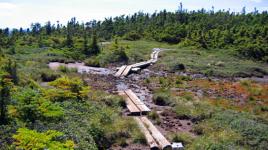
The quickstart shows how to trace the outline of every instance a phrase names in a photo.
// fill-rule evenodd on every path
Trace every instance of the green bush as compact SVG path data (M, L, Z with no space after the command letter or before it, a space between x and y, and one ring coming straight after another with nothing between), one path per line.
M240 136L236 133L230 130L226 129L226 130L218 132L214 132L210 133L207 135L201 136L200 138L196 138L191 145L188 146L187 149L192 150L202 149L203 150L228 150L239 149L243 149L238 144L241 140L241 136Z
M157 93L153 95L153 101L156 105L165 106L170 105L172 101L170 95L168 93L160 92L162 93Z
M225 126L227 126L241 135L243 139L243 144L252 148L263 149L263 148L268 146L267 144L268 138L268 125L258 121L253 117L249 115L244 113L240 113L232 111L223 111L225 112L216 113L213 117L213 122L215 122L217 126L222 128Z
M70 78L66 76L62 76L64 77L59 78L54 81L49 83L50 86L54 86L58 90L60 91L53 93L53 90L49 90L44 92L44 95L49 99L54 99L55 96L64 97L76 97L78 101L79 100L86 100L84 99L88 98L88 94L90 90L88 86L84 85L83 81L82 80L78 78L74 78L70 79ZM67 95L62 95L62 94L66 94Z
M35 122L37 120L47 120L55 118L59 118L63 116L63 109L57 104L53 103L48 100L44 99L44 98L41 92L36 89L26 88L22 88L24 89L20 89L15 93L12 96L16 103L12 106L16 113L12 114L15 115L12 117L17 117L22 120L25 121Z
M135 41L141 39L141 37L137 32L133 31L128 33L124 36L125 41L126 40Z
M50 82L55 80L60 77L60 74L57 73L49 70L44 70L46 71L42 71L41 76L42 81L45 82Z
M44 133L40 133L34 130L30 130L26 128L19 128L16 135L13 135L13 137L16 141L13 143L15 144L17 149L48 149L55 150L59 149L64 150L70 150L74 149L74 142L70 140L68 140L64 143L56 140L55 139L60 136L63 136L63 133L53 130L49 130Z
M194 142L194 138L189 133L185 132L180 132L182 133L176 133L171 135L171 138L173 142L182 142L184 146L186 146L192 144Z
M242 45L238 48L239 55L240 54L246 57L251 58L258 60L263 60L266 56L267 58L268 52L268 46L266 45L260 44L262 45L258 44L255 44L250 43Z
M137 129L133 131L132 136L134 144L135 143L137 143L145 145L147 144L147 141L145 135L142 133L140 129L139 130L137 126Z
M65 66L61 66L60 65L59 70L64 73L68 73L77 72L77 68L69 68Z
M161 120L159 114L154 110L152 111L148 114L148 117L156 122L156 124L160 124L161 122Z
M205 102L192 99L193 98L187 99L183 97L178 97L176 100L175 107L173 107L173 111L176 113L179 118L184 119L190 119L194 122L200 121L206 119L211 118L212 113L213 114L215 110L209 104Z
M85 65L93 67L100 67L100 63L98 58L96 57L91 57L85 60L84 61Z
M98 56L99 62L101 66L104 66L110 63L115 63L124 62L124 63L128 62L128 58L129 59L125 52L125 49L123 47L119 47L118 49L107 50L107 51Z
M124 99L122 97L115 95L104 95L106 96L101 96L100 101L105 103L107 106L116 107L120 107L124 108L126 107L126 103Z

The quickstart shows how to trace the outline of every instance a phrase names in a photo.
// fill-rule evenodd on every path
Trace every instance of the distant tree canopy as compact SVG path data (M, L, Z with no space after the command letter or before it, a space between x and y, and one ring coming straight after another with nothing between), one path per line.
M124 15L113 18L107 18L103 21L99 21L93 20L81 25L74 17L69 21L66 26L62 25L57 22L57 25L49 23L49 21L43 26L39 23L33 23L31 26L31 30L14 30L12 33L8 28L0 30L0 47L9 47L21 36L40 36L44 38L48 36L53 37L58 36L65 37L65 42L59 46L63 47L67 47L71 48L75 46L74 39L84 37L85 40L84 45L81 49L87 55L94 55L100 52L96 44L96 39L105 40L110 40L114 37L121 37L127 40L137 40L142 38L175 44L179 43L186 46L194 46L200 48L218 48L222 49L227 48L235 48L240 55L250 58L267 61L268 49L268 15L267 11L260 12L256 9L250 13L246 13L245 8L242 9L241 13L237 13L224 10L220 10L215 12L213 6L211 10L202 9L195 11L188 11L184 9L182 4L180 4L177 12L168 12L165 10L151 14L140 12L126 16ZM87 41L88 37L92 37L91 45L88 45ZM33 39L28 42L32 43Z

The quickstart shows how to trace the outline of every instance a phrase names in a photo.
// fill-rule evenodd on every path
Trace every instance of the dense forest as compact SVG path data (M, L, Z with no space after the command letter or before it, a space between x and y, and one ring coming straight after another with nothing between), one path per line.
M30 45L36 42L41 47L46 47L51 46L59 48L65 47L74 48L81 51L85 54L96 53L96 47L89 47L88 43L89 37L96 36L102 41L110 40L114 37L120 37L127 40L135 40L144 39L155 40L161 42L165 42L173 44L179 44L183 46L194 46L198 48L211 49L209 48L227 49L236 49L238 53L242 56L253 59L267 61L268 45L268 11L259 12L256 10L250 13L246 13L245 8L239 13L222 10L218 11L201 9L197 11L186 11L181 4L178 11L174 12L168 12L165 10L151 14L140 12L132 15L106 18L104 21L97 21L95 20L84 23L79 23L74 17L69 21L67 25L63 25L58 22L57 24L52 24L48 22L43 26L39 23L33 23L29 29L15 29L11 30L7 28L0 30L0 43L2 48L14 48L15 41L21 41L21 45L25 44ZM78 47L74 40L78 38L83 40L83 46Z
M10 29L0 29L0 149L48 149L52 150L61 149L109 149L113 146L125 146L130 143L146 145L145 137L139 130L134 120L122 115L123 110L126 106L125 101L120 97L101 88L111 84L114 78L102 77L106 79L100 86L89 85L87 80L96 79L88 75L77 74L77 70L61 66L58 71L53 71L46 65L50 62L60 62L64 63L82 61L88 66L101 67L115 67L114 63L121 64L136 62L147 59L153 48L160 46L176 50L162 54L161 63L154 65L161 69L161 64L177 62L177 55L192 58L192 62L185 60L196 65L185 65L181 57L179 64L172 64L168 67L164 66L164 70L170 67L171 72L184 71L188 67L205 69L205 76L214 75L210 69L225 70L221 68L232 66L232 63L243 61L247 69L251 69L261 77L267 75L268 51L268 12L255 10L249 14L244 7L240 13L223 10L216 11L203 9L195 11L187 11L181 3L176 12L169 12L165 10L151 14L140 12L130 15L124 15L99 21L95 20L83 23L73 18L66 24L46 22L43 26L39 23L32 23L30 28ZM218 83L210 80L194 80L190 77L169 75L165 77L151 77L143 81L147 86L157 84L159 89L152 87L153 99L170 107L177 118L189 121L195 126L191 134L172 135L172 140L182 142L190 149L267 149L268 114L267 97L267 85L259 84L247 81L236 83L222 81ZM189 90L174 96L171 89L186 89L191 87L207 88L210 92L209 96L197 101ZM207 59L212 59L213 53L219 53L225 58L227 62L217 61L207 64ZM237 99L246 97L245 103L242 107L234 105ZM161 124L160 117L154 111L149 117ZM195 62L196 58L201 60L204 55L205 67ZM218 97L208 97L214 92ZM248 78L257 74L246 74ZM232 99L236 100L232 103L225 102ZM237 97L234 91L242 93ZM236 66L236 71L244 67ZM232 61L228 62L229 55L231 55Z

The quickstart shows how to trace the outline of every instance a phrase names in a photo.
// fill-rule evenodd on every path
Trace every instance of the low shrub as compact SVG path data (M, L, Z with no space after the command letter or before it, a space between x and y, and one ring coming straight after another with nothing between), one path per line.
M133 130L132 136L131 134L133 141L133 143L136 143L146 145L147 143L147 141L145 136L137 126L135 130Z
M194 122L200 121L209 118L211 118L211 116L214 112L215 110L208 104L206 102L195 100L190 101L183 97L179 97L176 99L176 103L174 108L173 106L173 111L176 113L179 118L184 119L190 119Z
M153 95L153 101L156 105L165 106L172 104L171 103L171 98L169 94L168 93L160 92L162 93L157 93Z
M60 77L60 74L57 73L49 70L44 70L46 71L42 71L41 76L42 81L45 82L50 82L55 80Z
M214 119L211 121L215 122L216 127L220 127L222 128L226 127L226 126L230 128L241 135L243 140L242 144L250 147L255 149L262 149L268 146L268 142L267 144L268 138L268 125L258 121L254 117L249 115L245 113L240 113L233 111L223 111L225 112L220 112L215 114L212 119Z
M170 71L174 72L179 71L184 71L186 69L185 65L179 62L174 62L169 65Z
M15 144L17 149L55 149L70 150L74 149L75 144L74 143L73 141L69 140L63 143L63 142L55 140L56 139L61 136L63 136L63 133L53 130L49 130L43 133L40 133L34 130L30 130L26 128L19 128L16 135L13 135L13 137L16 141L13 143Z
M61 72L66 73L68 73L77 72L77 68L69 68L65 66L61 66L58 68Z
M176 133L171 135L171 138L173 142L182 142L184 146L188 147L186 146L189 145L193 143L194 139L189 133L185 132L180 132L182 133Z
M118 63L122 62L127 63L129 59L126 53L125 54L125 49L122 47L118 47L120 48L108 50L100 54L98 57L99 62L100 66L104 66L111 63Z
M237 144L241 141L241 136L233 131L228 129L225 129L225 130L217 132L212 132L202 136L193 141L193 143L187 147L187 149L192 150L202 149L217 150L227 150L238 149L242 149L242 147Z
M100 67L100 63L98 58L96 57L91 57L85 60L84 61L85 65L93 67Z
M154 110L150 112L148 116L148 117L156 122L156 124L160 124L161 122L161 120L159 114Z
M120 107L125 108L126 106L125 100L121 97L116 95L107 95L100 98L101 103L102 102L104 102L107 106L116 107Z
M140 33L139 35L137 32L132 31L132 32L127 33L124 37L125 40L135 41L141 39Z

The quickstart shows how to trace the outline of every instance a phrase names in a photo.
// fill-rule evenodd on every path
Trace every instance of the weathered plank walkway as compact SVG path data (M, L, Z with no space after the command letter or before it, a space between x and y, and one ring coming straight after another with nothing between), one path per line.
M135 68L135 70L138 68L142 68L146 66L148 66L152 64L157 62L158 58L158 55L161 50L159 49L154 49L151 55L151 59L147 61L140 62L135 64L129 65L124 65L119 68L115 75L117 77L125 76L129 75L129 74L132 70L133 69Z
M125 99L126 103L128 109L132 115L138 115L142 117L134 117L140 129L143 133L144 134L148 144L152 150L156 150L160 149L167 150L171 150L172 148L170 143L161 133L152 123L147 117L142 116L140 115L146 114L151 111L132 91L128 89L129 90L120 91L118 92L120 96L121 96ZM153 51L151 55L151 59L147 61L141 62L135 64L129 65L124 65L119 68L115 75L117 77L127 76L131 71L135 71L152 64L156 63L158 59L158 55L161 50L158 48L154 48Z
M128 109L132 115L139 115L146 114L151 111L135 94L130 90L126 90L124 91L120 91L118 92L120 96L121 96L125 99L126 103Z
M147 141L151 149L160 149L167 150L172 149L171 146L170 142L164 137L161 133L151 122L147 117L135 117L135 119L139 127L144 134Z

